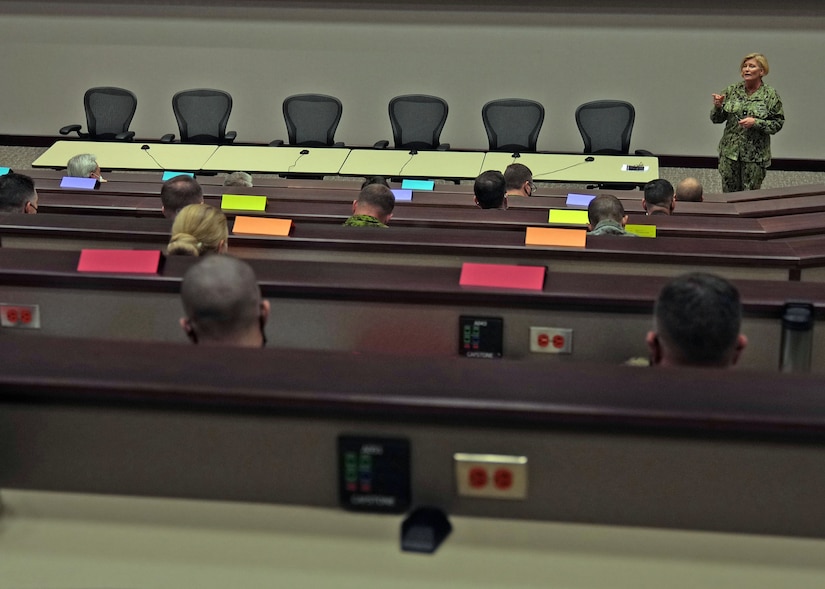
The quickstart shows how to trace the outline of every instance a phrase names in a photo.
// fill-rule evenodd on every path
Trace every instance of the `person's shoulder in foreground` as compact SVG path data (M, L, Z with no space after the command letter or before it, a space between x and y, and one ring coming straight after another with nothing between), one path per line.
M720 368L731 367L737 363L748 342L747 337L740 333L742 309L739 293L735 286L723 278L707 273L691 273L674 278L663 287L656 302L654 312L654 329L647 334L646 340L650 357L650 364L654 366L686 366Z
M627 232L624 228L627 221L627 216L624 211L623 205L619 199L613 195L607 194L602 194L591 200L588 206L588 236L602 236L606 235L627 236L635 237L635 235Z

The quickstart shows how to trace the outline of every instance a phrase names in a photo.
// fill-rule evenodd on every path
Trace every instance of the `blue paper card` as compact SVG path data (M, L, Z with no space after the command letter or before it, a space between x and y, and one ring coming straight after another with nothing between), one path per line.
M595 198L595 195L580 194L572 193L567 194L566 206L587 207L591 201Z
M412 202L412 190L408 189L391 189L395 197L396 202Z
M172 178L183 175L185 176L194 177L195 174L191 172L166 171L165 171L163 174L162 179L164 182Z
M8 167L0 167L0 175L6 175L10 172L10 168Z
M430 180L421 180L403 179L401 188L404 189L430 191L434 190L434 181Z
M68 188L88 190L94 190L97 184L97 179L93 178L86 178L66 176L62 178L60 185L61 188Z

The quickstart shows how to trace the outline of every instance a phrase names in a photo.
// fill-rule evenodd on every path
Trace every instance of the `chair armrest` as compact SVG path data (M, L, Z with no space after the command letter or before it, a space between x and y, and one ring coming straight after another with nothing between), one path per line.
M387 140L380 140L373 145L373 148L378 149L386 149L389 145L389 141Z
M81 125L77 124L73 124L62 127L58 132L62 135L66 135L72 132L77 132L80 136Z
M230 131L225 134L225 142L230 143L234 142L236 138L237 134L235 131Z
M441 143L443 144L439 144L437 148L437 151L445 151L450 149L450 144L448 143Z
M278 139L271 141L268 145L274 147L279 147L284 145L284 141L279 139Z
M343 142L335 142L332 147L341 148L345 147L345 143Z
M165 135L161 137L160 141L164 143L170 143L174 141L175 137L175 135L170 133L171 134L165 134Z
M119 141L130 141L134 138L135 134L135 132L131 131L126 132L120 133L115 136L115 139Z
M640 150L635 150L635 155L651 157L655 157L653 153L647 150L639 149Z

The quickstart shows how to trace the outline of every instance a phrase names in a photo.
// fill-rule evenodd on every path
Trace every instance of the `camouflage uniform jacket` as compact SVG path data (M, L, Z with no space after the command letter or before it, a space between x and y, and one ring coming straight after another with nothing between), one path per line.
M358 215L353 215L346 220L343 225L346 226L351 226L366 227L364 226L387 228L386 224L380 222L377 218L367 215L360 214Z
M622 227L621 223L615 221L611 219L603 219L594 227L592 231L588 232L587 235L592 236L611 235L637 237L633 234L629 233Z
M719 155L728 159L762 164L763 167L769 167L771 158L770 136L782 129L785 119L781 98L773 88L763 83L753 94L748 95L742 82L726 87L723 92L725 99L722 108L712 108L710 118L713 123L725 123L725 127L719 146ZM751 129L742 128L737 122L741 119L749 116L755 117L756 121Z

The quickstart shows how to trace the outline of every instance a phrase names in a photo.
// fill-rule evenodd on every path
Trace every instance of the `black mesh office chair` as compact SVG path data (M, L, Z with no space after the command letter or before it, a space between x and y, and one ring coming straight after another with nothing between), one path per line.
M575 114L576 122L584 142L584 153L609 154L629 154L631 136L635 120L635 108L629 102L616 100L597 100L580 105L577 109ZM636 155L652 155L649 151L637 150Z
M545 112L544 108L539 102L523 99L501 99L488 102L482 107L482 118L488 138L490 151L535 152L539 133L543 123Z
M445 123L448 113L448 106L445 100L434 96L424 95L406 95L393 98L389 104L389 115L392 127L395 147L403 149L448 150L451 145L440 143L440 135ZM389 141L383 140L376 143L373 147L380 148L388 147Z
M236 131L226 132L226 127L232 108L233 103L231 95L225 91L210 89L195 89L178 92L174 95L172 100L173 110L178 124L181 143L222 144L232 143L236 137ZM170 142L174 140L174 134L167 134L160 139L164 142Z
M631 136L635 119L635 108L629 102L616 100L597 100L580 105L577 109L575 114L576 122L584 142L584 153L614 155L624 155L629 154ZM615 189L624 190L635 189L639 185L632 183L599 183L596 187L606 189ZM634 154L642 156L653 156L648 150L636 150Z
M300 94L287 97L283 103L283 112L288 134L290 145L312 147L344 147L344 142L334 142L334 136L342 115L342 104L340 100L332 96L317 94ZM279 146L285 144L281 139L270 142L270 146Z
M88 89L84 96L84 106L87 122L87 133L82 133L80 124L66 125L59 130L60 135L67 135L72 132L76 132L80 138L95 140L110 140L127 141L132 139L136 133L128 130L136 110L137 100L135 94L128 90L115 87L96 87Z

